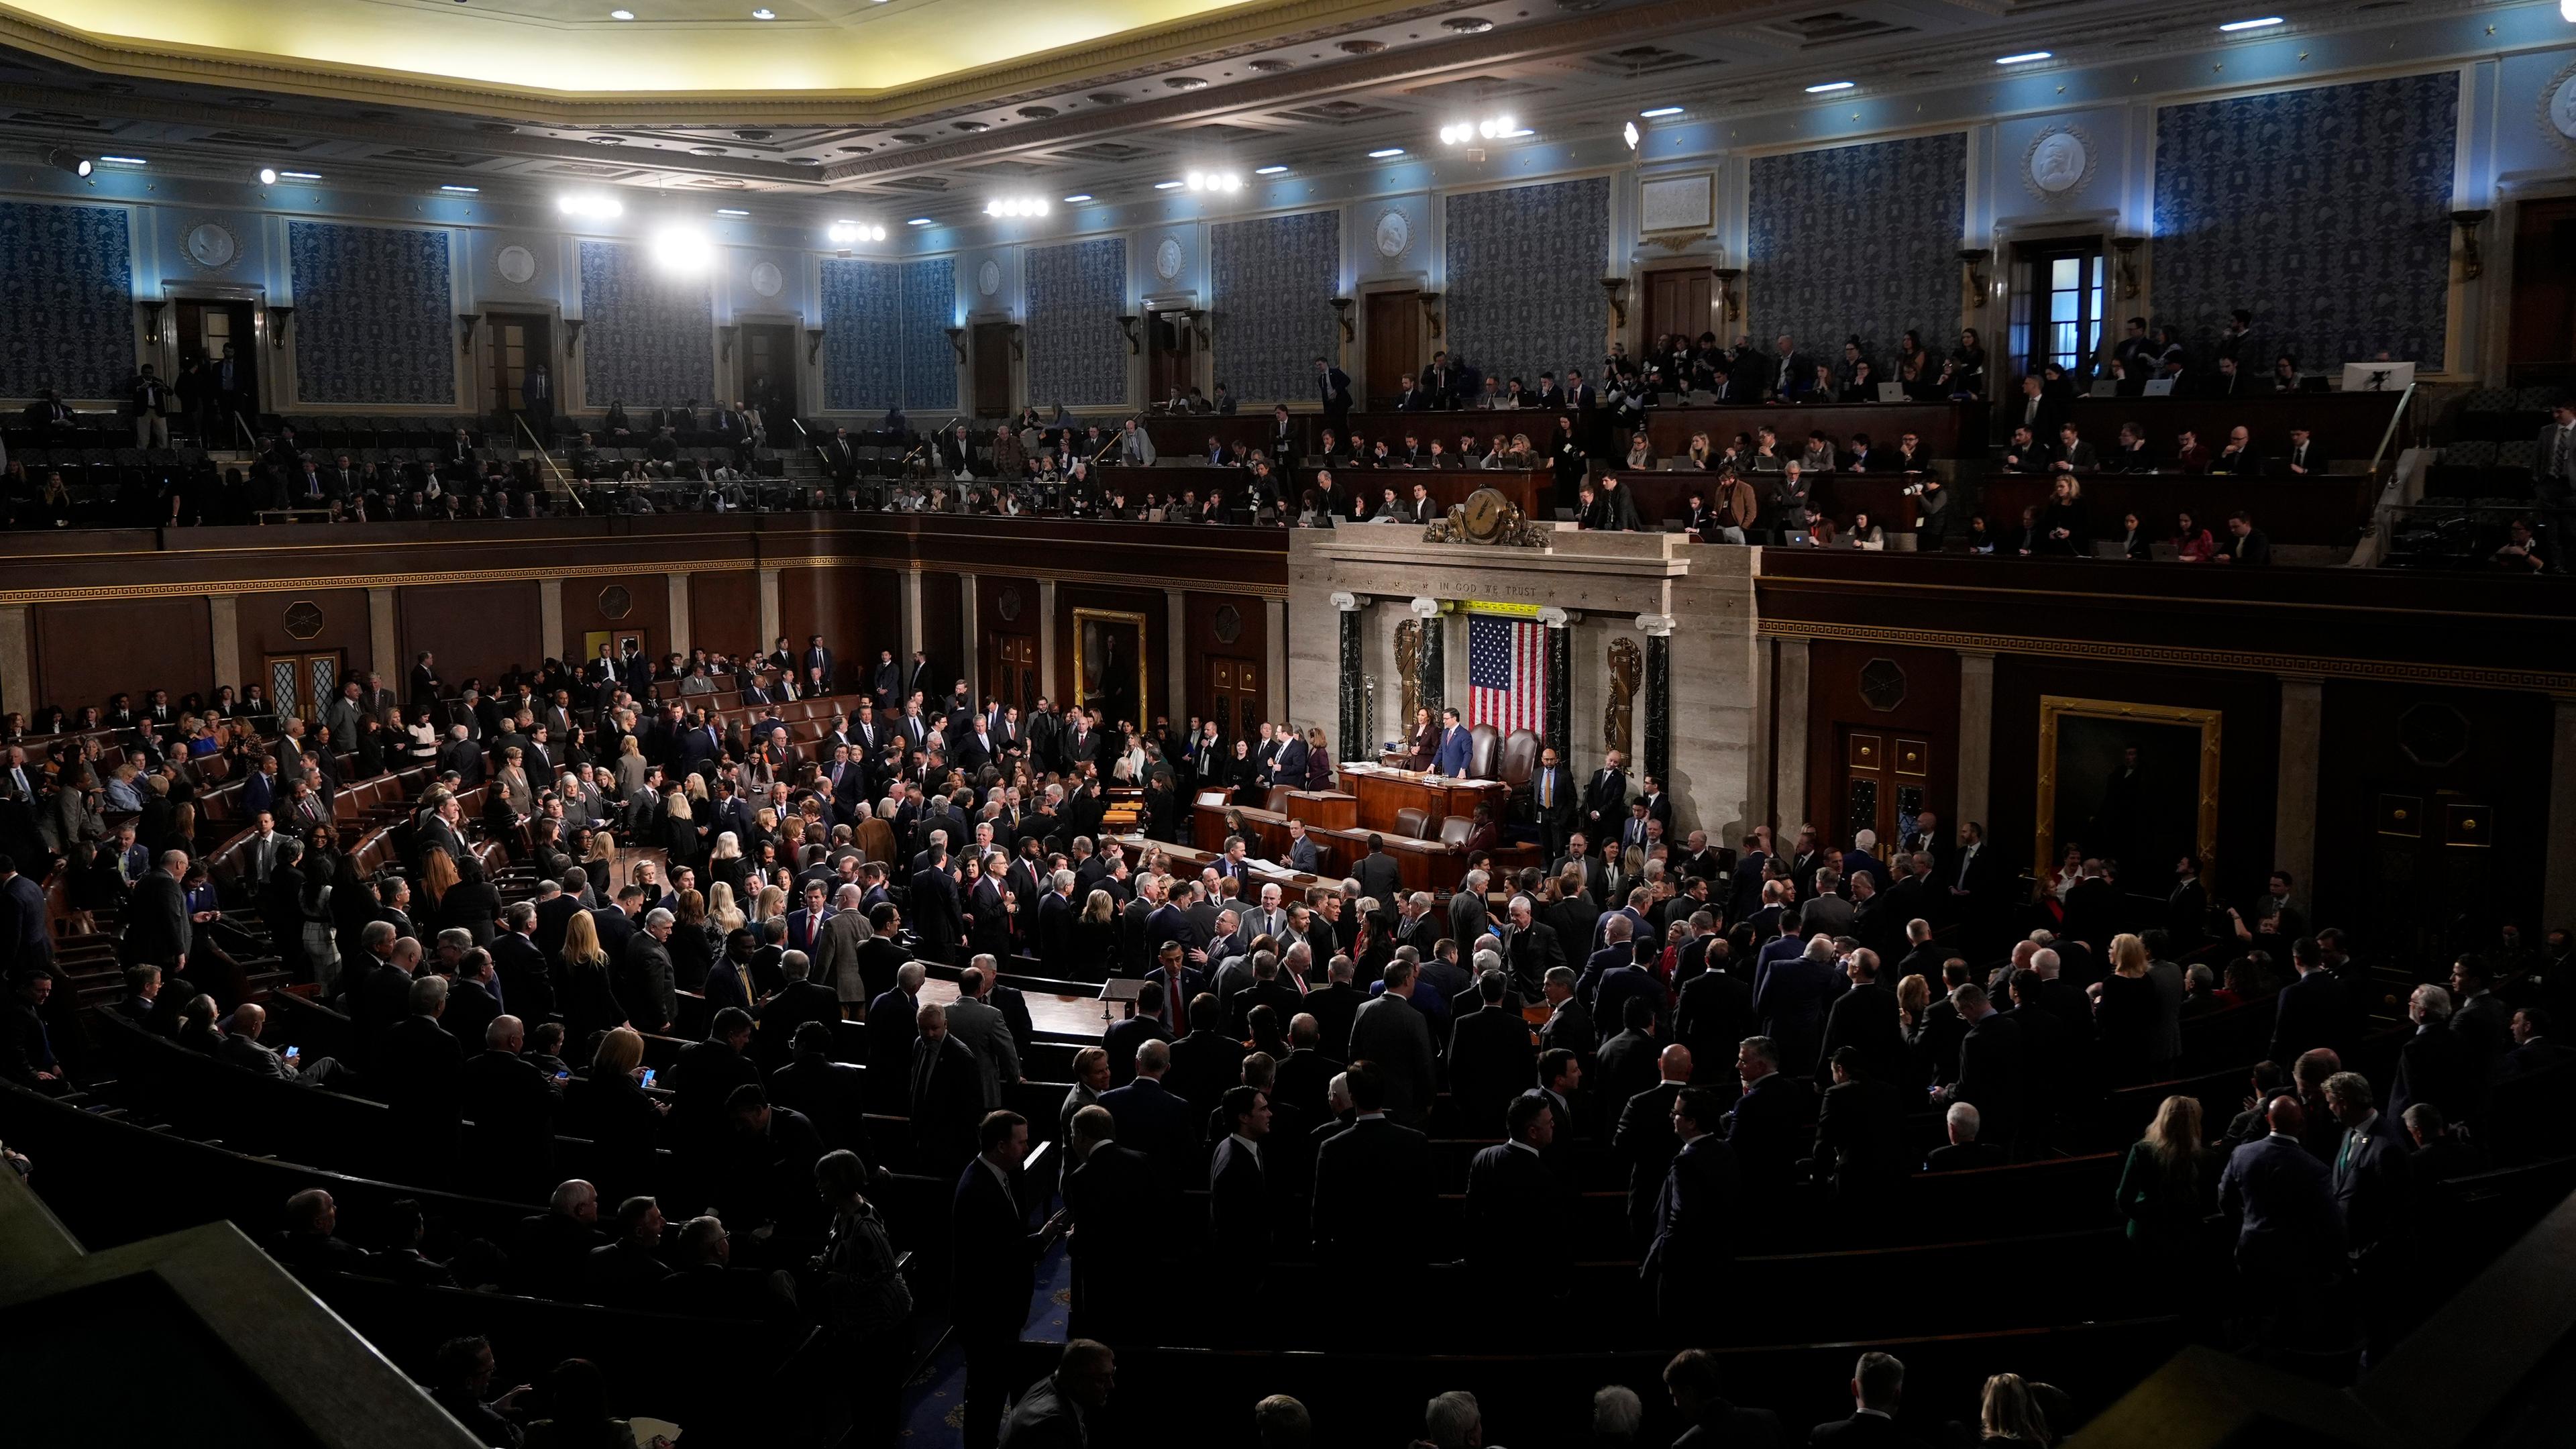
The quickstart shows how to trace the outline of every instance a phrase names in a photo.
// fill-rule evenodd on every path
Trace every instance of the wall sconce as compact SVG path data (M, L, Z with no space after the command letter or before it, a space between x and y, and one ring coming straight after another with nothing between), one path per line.
M1624 294L1629 285L1628 278L1608 277L1601 280L1609 305L1613 311L1615 328L1624 329L1626 322L1626 309Z
M728 361L739 332L739 325L728 324L717 327L720 343L720 361Z
M945 331L960 364L967 362L965 339L967 335L967 329L963 327L951 327Z
M1443 320L1438 309L1442 294L1432 292L1418 293L1418 300L1429 328L1431 337L1436 340L1443 336Z
M2493 214L2488 209L2452 212L2450 218L2460 232L2462 253L2462 280L2477 281L2483 274L2483 261L2479 244L2479 228Z
M293 306L270 304L266 309L269 320L270 339L273 350L283 350L294 311Z
M1202 309L1190 309L1184 314L1188 320L1190 325L1188 330L1194 339L1197 349L1204 351L1210 346L1210 327L1208 310Z
M473 346L474 330L480 319L480 314L458 314L457 318L460 332L460 351L470 352Z
M1141 352L1141 343L1139 327L1141 320L1139 316L1130 314L1117 317L1117 321L1130 345L1131 356Z
M1025 361L1024 336L1025 328L1019 324L1010 324L1009 329L1013 361Z
M1961 249L1957 256L1963 265L1970 298L1969 306L1971 310L1983 310L1987 300L1987 277L1984 269L1994 256L1992 250L1985 248Z
M2110 242L2116 256L2115 269L2118 296L2124 300L2135 300L2140 294L2140 289L2136 255L2144 239L2136 237L2116 237Z
M808 343L808 367L814 365L825 337L825 328L808 328L806 332Z
M1741 314L1740 301L1735 289L1735 283L1743 276L1743 268L1724 267L1712 269L1718 284L1720 304L1725 321L1732 322L1740 320Z
M162 346L161 317L167 303L159 300L138 302L145 316L145 344L158 354Z
M562 324L565 330L566 340L566 351L568 356L578 350L579 338L585 322L581 319L564 319Z
M1347 344L1355 341L1355 332L1349 315L1354 304L1354 299L1346 297L1336 297L1331 299L1330 304L1334 310L1339 324L1343 342Z

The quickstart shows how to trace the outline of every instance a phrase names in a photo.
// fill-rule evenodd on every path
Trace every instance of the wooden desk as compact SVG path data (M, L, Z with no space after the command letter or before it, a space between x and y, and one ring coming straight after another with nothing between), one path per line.
M2224 542L2228 515L2240 509L2250 512L2256 526L2274 543L2351 547L2370 518L2377 491L2367 475L2278 477L2156 473L2152 474L2081 474L2082 498L2093 536L2115 540L2123 535L2123 514L2137 512L2144 535L2160 541L2172 536L2179 511L2191 511L2196 524ZM2050 475L1995 473L1985 479L1980 507L1993 534L2004 537L2017 529L2024 506L2046 506L2055 488Z
M1308 838L1316 844L1325 884L1337 884L1367 852L1369 836L1376 834L1387 852L1399 862L1401 884L1408 890L1427 890L1443 897L1455 889L1469 858L1464 846L1364 829L1319 829L1309 826ZM1192 858L1209 862L1221 855L1230 817L1240 820L1250 854L1275 859L1284 854L1288 837L1285 817L1265 810L1200 803L1194 807ZM1540 863L1536 846L1507 841L1491 851L1498 876Z
M1903 491L1918 479L1906 474L1837 472L1807 476L1812 479L1810 496L1823 511L1846 523L1858 512L1867 512L1874 522L1889 532L1914 530L1917 521L1916 500ZM1692 492L1715 486L1715 475L1704 471L1646 472L1618 470L1621 487L1632 492L1641 519L1652 529L1667 520L1687 520ZM1748 481L1764 504L1772 475L1756 475Z
M1414 482L1425 483L1427 495L1444 511L1480 488L1493 488L1534 518L1553 486L1553 472L1545 469L1488 471L1479 469L1372 469L1345 467L1334 470L1336 494L1346 500L1354 490L1363 491L1374 506L1383 490L1393 487L1399 500L1409 499ZM1149 492L1174 501L1185 491L1195 491L1204 499L1212 489L1239 490L1250 476L1243 470L1202 465L1174 465L1153 467L1107 466L1095 472L1105 489L1124 494L1133 506ZM1303 489L1313 484L1319 468L1298 466L1285 471L1295 480L1283 500L1293 513Z
M2230 428L2247 426L2257 455L2268 457L2286 452L2289 427L2302 425L2311 431L2314 448L2328 463L2352 471L2365 471L2395 415L2400 393L2354 392L2272 394L2266 392L2238 398L2176 397L2078 397L2067 412L2084 439L2103 451L2116 446L2120 425L2135 421L2144 431L2148 447L2161 457L2171 457L2180 431L2190 429L2213 454L2223 448ZM2391 462L2410 441L2410 430L2401 419L2388 456Z
M1333 829L1351 829L1357 826L1358 798L1350 793L1338 791L1291 791L1288 797L1291 806L1290 813L1303 820L1312 828Z
M1257 879L1265 883L1276 882L1283 886L1283 894L1290 903L1305 899L1309 893L1320 889L1339 890L1340 877L1265 869L1257 874ZM1221 851L1200 849L1182 845L1160 844L1167 858L1194 871L1214 863L1221 858ZM1140 836L1121 837L1132 853L1159 845ZM1218 818L1221 839L1222 819L1221 812ZM1213 807L1200 806L1199 810L1204 812Z
M1510 788L1498 780L1470 781L1411 771L1380 769L1371 771L1345 770L1344 780L1357 800L1357 820L1352 828L1395 834L1396 811L1410 806L1426 813L1426 829L1436 835L1446 817L1454 814L1473 819L1479 801L1492 799L1499 822Z

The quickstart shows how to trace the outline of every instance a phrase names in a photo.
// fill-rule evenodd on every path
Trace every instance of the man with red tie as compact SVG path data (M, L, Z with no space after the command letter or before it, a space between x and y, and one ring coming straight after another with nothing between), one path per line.
M1455 778L1468 775L1472 752L1472 738L1455 708L1443 710L1443 730L1440 744L1432 766L1432 773Z
M808 882L804 892L805 906L787 914L787 949L804 952L810 959L817 954L824 928L834 913L826 906L826 889L821 881Z

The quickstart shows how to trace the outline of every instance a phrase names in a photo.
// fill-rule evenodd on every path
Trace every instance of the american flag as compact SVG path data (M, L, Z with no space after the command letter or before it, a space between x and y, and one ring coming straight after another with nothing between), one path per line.
M1517 729L1544 730L1547 685L1545 627L1538 622L1471 615L1469 622L1469 725L1488 724L1505 734Z

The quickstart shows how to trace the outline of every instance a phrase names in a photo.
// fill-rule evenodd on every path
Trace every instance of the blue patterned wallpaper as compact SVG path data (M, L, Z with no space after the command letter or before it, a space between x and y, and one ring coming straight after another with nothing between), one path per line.
M2158 114L2152 295L2157 321L2176 326L2201 357L2232 308L2249 308L2265 352L2293 351L2307 368L2367 359L2381 352L2438 369L2446 346L2450 222L2459 86L2455 71L2162 108Z
M127 213L119 208L0 201L0 265L10 281L0 292L0 396L31 397L50 386L68 400L119 397L136 366L131 254Z
M904 358L896 345L901 317L901 263L828 258L821 261L821 306L824 331L824 404L827 410L880 412L896 404L901 396Z
M903 263L900 328L900 349L906 409L926 412L958 407L956 354L946 330L956 324L956 279L954 259L942 257Z
M443 231L290 221L287 251L294 298L297 398L299 403L457 405L449 235Z
M1966 180L1966 133L1950 132L1921 138L1756 157L1749 175L1746 330L1762 347L1784 330L1796 339L1800 350L1820 358L1839 358L1842 339L1857 333L1867 354L1885 363L1905 329L1919 329L1928 348L1941 355L1954 343L1960 309L1959 250L1963 233Z
M1211 230L1211 337L1216 376L1237 399L1251 404L1311 397L1313 357L1334 355L1338 324L1329 307L1339 282L1341 213L1326 210L1216 224Z
M1128 343L1115 318L1128 312L1126 238L1113 237L1030 249L1025 253L1026 365L1029 401L1043 411L1060 402L1069 406L1118 406L1127 402Z
M1610 182L1607 177L1457 194L1446 198L1446 327L1442 345L1461 363L1481 374L1520 379L1535 388L1539 372L1579 367L1593 373L1605 353L1609 313L1600 280L1609 266Z
M711 289L708 277L675 277L656 268L641 246L584 239L579 244L583 329L579 343L584 369L586 403L599 409L619 400L634 408L715 399Z

